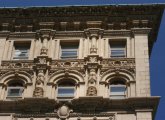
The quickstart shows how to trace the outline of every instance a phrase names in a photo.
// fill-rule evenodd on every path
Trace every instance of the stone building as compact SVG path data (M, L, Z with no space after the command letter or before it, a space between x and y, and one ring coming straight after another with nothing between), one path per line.
M164 8L164 5L158 4L152 4L148 5L114 5L92 6L77 6L55 7L40 7L18 8L0 8L0 120L67 120L153 120L156 112L160 97L151 96L150 89L149 58L153 44L156 40L157 35Z

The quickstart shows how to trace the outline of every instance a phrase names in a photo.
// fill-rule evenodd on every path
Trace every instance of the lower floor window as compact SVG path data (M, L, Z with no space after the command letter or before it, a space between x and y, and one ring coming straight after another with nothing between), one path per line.
M112 99L124 99L126 96L126 92L127 90L126 85L124 81L124 80L119 79L118 81L118 79L116 80L116 79L112 81L114 82L111 82L109 87L110 89L109 88L110 93L109 91L109 97Z
M23 92L23 87L8 87L7 97L21 97Z
M74 87L58 87L58 97L74 97L74 91L75 91Z

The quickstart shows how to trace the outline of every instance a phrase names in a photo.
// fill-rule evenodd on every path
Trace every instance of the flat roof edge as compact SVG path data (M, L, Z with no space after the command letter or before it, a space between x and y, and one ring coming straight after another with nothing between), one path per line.
M145 3L143 4L98 4L84 5L64 5L50 6L29 6L15 7L7 7L3 6L5 7L0 7L0 9L5 8L20 8L25 9L32 8L36 7L34 8L47 8L58 7L62 7L60 8L65 7L91 7L100 6L101 7L106 6L110 6L123 7L121 6L125 7L130 6L128 7L133 6L131 7L136 6L159 6L165 8L165 3Z

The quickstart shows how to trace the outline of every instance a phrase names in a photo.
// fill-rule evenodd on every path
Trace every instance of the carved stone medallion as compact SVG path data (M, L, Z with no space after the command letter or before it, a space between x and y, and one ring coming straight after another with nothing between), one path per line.
M62 106L58 109L57 113L59 117L59 118L64 119L66 119L69 115L70 111L68 107L69 106L64 105Z

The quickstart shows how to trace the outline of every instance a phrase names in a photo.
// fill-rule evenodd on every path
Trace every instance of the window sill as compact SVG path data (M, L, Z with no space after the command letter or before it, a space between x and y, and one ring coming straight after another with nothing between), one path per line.
M14 100L18 100L23 99L22 96L10 96L6 97L6 100L9 101L12 100L10 101Z

